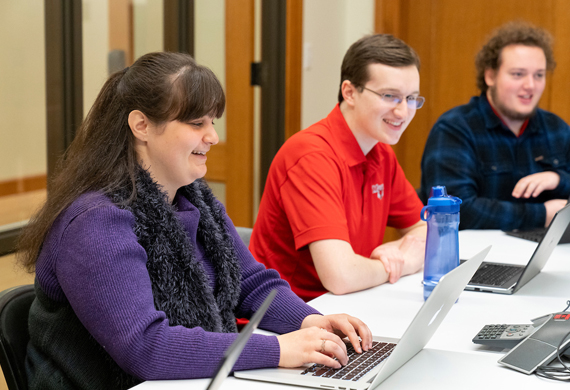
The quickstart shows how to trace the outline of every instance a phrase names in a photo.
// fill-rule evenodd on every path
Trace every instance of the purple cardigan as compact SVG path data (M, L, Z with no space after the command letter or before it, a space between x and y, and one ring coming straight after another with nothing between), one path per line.
M155 310L150 280L146 267L147 256L133 232L134 216L129 212L118 208L106 197L99 193L89 193L81 196L57 218L44 243L36 268L36 281L48 297L59 302L68 301L79 319L92 336L103 346L124 371L144 380L194 378L212 376L224 352L235 339L238 334L212 333L198 327L190 329L180 326L170 326L164 312ZM248 318L261 304L271 289L278 288L278 293L259 327L278 333L287 333L298 329L306 316L319 313L299 299L275 270L269 270L256 261L240 239L230 219L226 216L241 268L242 284L236 315ZM235 365L235 370L278 366L280 353L277 337L253 334ZM196 257L203 265L213 289L216 280L213 268L196 237L200 213L185 197L177 196L174 202L178 208L178 215L196 251Z

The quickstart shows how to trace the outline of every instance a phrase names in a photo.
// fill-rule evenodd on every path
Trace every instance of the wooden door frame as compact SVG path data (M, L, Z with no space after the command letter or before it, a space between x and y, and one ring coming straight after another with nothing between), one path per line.
M164 43L163 48L164 51L169 51L186 53L194 56L194 27L195 7L194 0L163 0L164 11L163 18L164 21L163 28L164 35L163 40Z
M235 225L249 227L253 226L253 125L254 121L253 106L253 87L250 81L250 68L254 58L254 0L226 0L225 5L226 108L226 123L227 133L226 140L212 147L208 153L208 170L205 178L209 181L226 183L226 210ZM164 50L184 52L194 55L195 40L194 24L195 12L193 0L165 0L165 21Z
M226 117L227 139L210 150L209 156L207 180L226 182L226 204L227 211L236 226L252 227L255 206L253 202L254 174L254 99L254 91L251 78L251 66L255 59L254 46L254 34L255 0L226 0L226 15L232 15L231 19L226 16L226 64L232 64L226 67ZM262 91L261 114L261 189L263 189L266 175L274 155L288 137L300 130L301 116L302 36L302 0L262 1L262 72L261 83Z
M303 0L288 0L286 11L286 30L285 87L285 140L297 132L301 130L302 81L303 23Z
M226 141L217 145L210 150L211 160L219 160L221 164L214 166L209 163L207 178L212 180L225 177L226 193L231 195L226 197L226 207L228 214L236 226L253 227L253 164L254 154L253 150L254 138L254 90L251 84L251 65L254 61L254 0L226 0L226 33L225 37L226 69L226 124L227 132Z
M263 192L267 174L273 158L286 139L300 130L301 123L302 49L303 0L262 0L262 68L261 89L262 93L261 110L261 144L260 191Z

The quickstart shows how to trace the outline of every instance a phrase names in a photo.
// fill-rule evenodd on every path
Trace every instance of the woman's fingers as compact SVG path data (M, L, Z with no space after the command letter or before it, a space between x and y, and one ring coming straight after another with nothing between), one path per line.
M335 368L339 368L348 362L346 347L343 341L336 335L322 328L315 327L311 327L286 334L277 336L281 349L279 365L283 367L297 367L307 363L317 363L326 365Z
M348 361L346 346L342 340L336 335L330 332L326 332L322 339L319 340L320 343L317 349L317 352L328 357L333 361L332 357L336 357L341 365L346 365ZM319 363L316 360L315 363Z

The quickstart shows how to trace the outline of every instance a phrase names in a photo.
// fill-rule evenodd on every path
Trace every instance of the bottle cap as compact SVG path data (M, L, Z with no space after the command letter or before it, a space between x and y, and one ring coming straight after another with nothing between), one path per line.
M430 197L428 200L428 205L422 209L421 219L425 221L430 218L425 216L427 210L428 214L433 213L458 213L462 202L462 200L456 197L448 195L445 186L436 186L431 188Z

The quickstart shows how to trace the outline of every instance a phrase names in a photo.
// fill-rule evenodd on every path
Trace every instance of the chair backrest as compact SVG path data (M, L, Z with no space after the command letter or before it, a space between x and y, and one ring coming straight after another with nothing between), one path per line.
M27 345L29 340L28 323L28 316L31 305L35 297L34 286L30 284L11 288L0 292L0 363L9 390L22 390L27 389L27 381L25 369L25 361Z
M249 247L250 239L252 232L252 228L242 227L236 227L236 229L241 239L247 247Z

